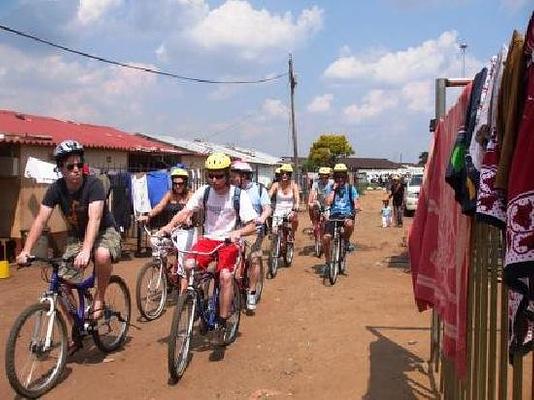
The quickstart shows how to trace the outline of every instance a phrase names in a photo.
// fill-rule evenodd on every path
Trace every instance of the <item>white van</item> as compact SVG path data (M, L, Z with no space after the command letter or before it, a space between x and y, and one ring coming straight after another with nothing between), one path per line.
M411 178L407 185L406 190L405 210L405 214L409 216L413 215L417 207L418 199L423 178L423 174L414 174Z

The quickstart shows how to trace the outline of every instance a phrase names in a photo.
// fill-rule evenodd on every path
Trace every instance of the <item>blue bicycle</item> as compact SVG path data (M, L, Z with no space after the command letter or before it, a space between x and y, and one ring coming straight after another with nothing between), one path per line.
M57 274L63 263L73 261L60 258L53 259L29 257L28 266L35 261L42 262L52 266L52 272L43 267L42 278L49 283L49 288L41 297L39 302L28 307L17 318L10 332L6 347L5 368L10 385L19 394L28 398L37 398L52 389L58 382L64 370L69 349L67 327L62 311L68 312L73 322L72 331L72 340L76 349L81 348L83 338L91 335L96 346L102 351L106 353L119 349L125 342L129 326L131 313L130 296L126 283L118 275L112 275L106 293L103 317L97 321L91 320L93 297L91 291L95 282L94 268L92 275L80 283L74 284L65 281ZM78 295L77 303L71 293L72 288L76 290Z
M228 345L236 340L240 321L241 301L240 291L237 282L233 279L233 296L231 304L231 313L226 322L226 326L220 326L219 311L219 293L220 289L218 275L209 269L193 269L188 275L188 286L185 292L180 296L174 312L168 343L168 369L170 377L169 383L174 384L181 378L189 362L190 346L194 323L198 320L198 330L201 335L205 335L210 331L220 332L222 337L222 345ZM209 253L177 250L183 253L197 255L211 255L216 253L224 246L228 245L230 241L224 241ZM239 266L244 261L245 249L241 241L239 255L235 265Z

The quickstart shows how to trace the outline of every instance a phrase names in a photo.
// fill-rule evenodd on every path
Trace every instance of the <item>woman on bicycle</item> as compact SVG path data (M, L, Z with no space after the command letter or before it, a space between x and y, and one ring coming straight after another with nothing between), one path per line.
M297 232L298 224L298 212L300 201L300 197L298 184L293 181L292 178L293 169L291 164L283 164L280 168L280 181L273 183L273 184L269 192L269 198L275 196L275 200L273 216L273 225L277 219L280 220L283 216L288 216L292 226L292 236ZM273 226L273 233L277 227ZM292 237L288 239L293 241L293 237Z
M311 222L313 226L318 222L320 209L324 208L327 189L330 182L329 181L332 169L329 167L321 167L318 172L319 177L318 181L314 182L311 189L310 193L308 197L308 210Z
M192 196L188 186L188 182L189 176L187 171L181 168L175 167L170 172L172 187L163 197L159 203L146 215L139 217L138 221L142 222L152 220L155 216L162 215L166 225L179 211L183 209ZM176 232L175 242L181 250L188 250L197 238L197 229L193 226L192 222L181 227L186 232ZM187 287L187 280L183 269L184 263L184 258L183 253L178 253L176 263L176 265L172 268L171 279L176 278L176 282L180 276L180 293Z

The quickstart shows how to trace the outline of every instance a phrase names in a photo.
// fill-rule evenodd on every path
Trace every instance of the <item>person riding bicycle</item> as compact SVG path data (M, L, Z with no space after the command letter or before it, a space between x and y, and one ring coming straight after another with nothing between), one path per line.
M259 183L252 181L252 168L248 163L240 161L233 161L231 169L233 173L239 175L239 181L236 176L234 184L238 181L241 188L247 192L258 215L256 222L257 230L251 249L251 268L249 280L249 287L247 293L246 305L248 310L252 310L256 309L256 286L259 278L260 270L260 261L263 251L262 246L266 231L265 224L268 217L271 213L271 202L266 188Z
M283 164L280 168L280 181L273 183L268 195L271 199L275 195L275 202L273 214L273 224L272 229L274 234L276 231L275 223L280 223L283 216L288 216L292 226L292 235L296 234L298 226L298 212L300 201L300 197L298 184L293 181L292 178L293 169L291 164ZM293 240L292 236L289 240Z
M324 209L325 203L326 194L332 169L329 167L321 167L318 172L320 178L315 182L313 184L310 193L308 197L308 210L311 222L314 227L318 221L319 213L321 209Z
M180 211L183 209L192 196L192 192L188 188L189 173L183 168L173 167L170 172L172 187L170 191L166 192L160 202L147 214L139 217L137 221L142 222L149 221L159 215L163 215L163 221L167 223ZM185 250L189 250L191 244L195 242L197 238L197 231L192 220L191 223L183 226L189 231L176 238L180 249ZM187 280L183 269L184 263L184 253L177 253L176 264L172 270L171 277L180 277L180 293L187 287Z
M83 174L84 158L84 148L80 143L74 140L65 140L57 145L53 154L58 169L63 175L49 187L42 201L39 212L32 225L24 246L17 258L19 264L27 264L28 257L47 223L56 205L59 205L68 228L67 246L63 255L64 259L74 259L72 268L66 265L58 271L61 278L73 282L79 282L83 277L83 271L93 257L97 288L93 304L92 317L96 320L103 316L105 293L112 270L112 261L116 261L120 258L121 250L121 238L115 227L115 221L106 204L106 196L102 182L96 177Z
M330 263L330 244L332 236L334 232L335 224L332 220L344 219L344 230L345 248L348 252L350 248L350 240L354 227L355 212L360 209L357 191L355 187L347 183L348 177L348 170L345 164L339 163L333 168L334 178L334 183L328 186L325 204L330 207L330 220L326 222L325 231L323 238L323 246L327 264Z
M230 238L233 242L237 241L243 236L254 234L256 230L255 222L257 215L248 194L230 183L230 175L231 159L225 154L218 151L209 156L205 162L208 184L196 191L183 209L165 226L161 228L162 232L169 233L178 225L186 223L196 211L203 210L205 215L204 222L204 235L193 246L191 251L195 252L208 253L223 243L226 238ZM234 242L221 247L217 254L209 255L187 255L186 260L186 270L191 270L197 265L201 268L207 268L210 262L217 260L216 270L219 274L220 288L220 306L219 315L221 327L225 327L227 319L231 312L230 307L233 296L233 272L239 253L239 247Z

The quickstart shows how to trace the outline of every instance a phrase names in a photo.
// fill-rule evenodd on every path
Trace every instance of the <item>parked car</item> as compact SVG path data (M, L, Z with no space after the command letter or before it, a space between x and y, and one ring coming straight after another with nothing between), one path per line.
M423 174L413 174L407 185L405 193L406 193L405 206L405 215L412 216L417 208L418 198L423 178Z

